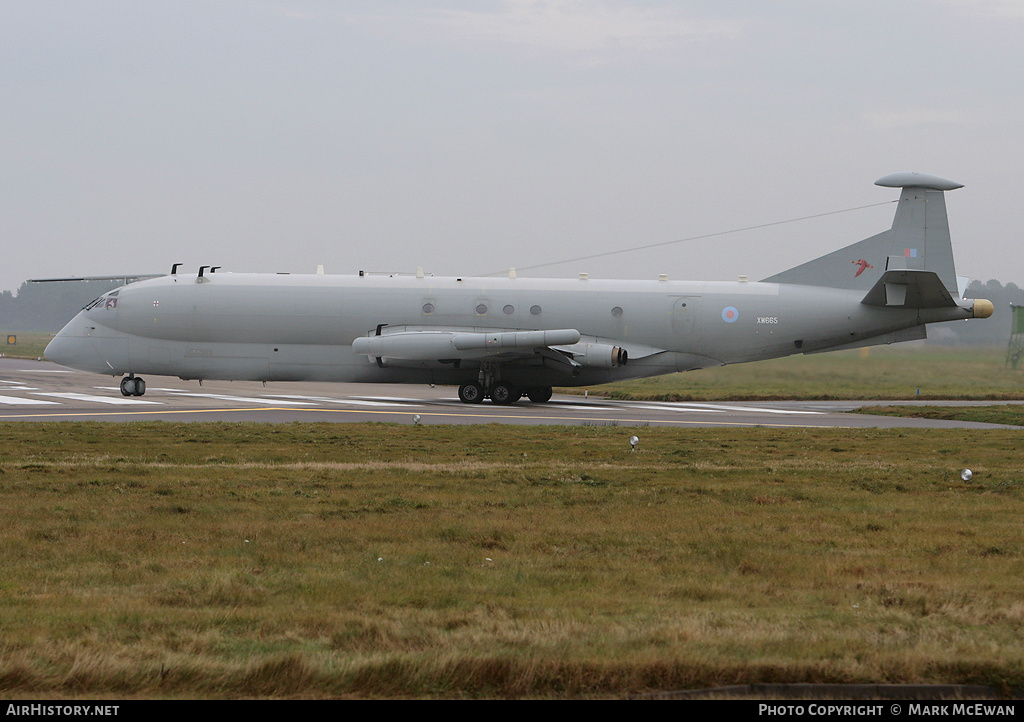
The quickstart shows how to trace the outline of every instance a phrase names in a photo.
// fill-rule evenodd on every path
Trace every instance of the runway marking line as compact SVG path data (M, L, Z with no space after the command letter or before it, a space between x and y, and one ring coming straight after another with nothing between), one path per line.
M137 399L121 398L101 396L72 392L34 392L35 395L66 399L76 401L81 401L117 405L162 405L163 402L152 401Z
M44 405L60 405L59 402L43 400L41 399L32 399L17 397L13 397L0 395L0 404L9 405L16 405L20 406L27 405L35 405L39 406ZM11 389L2 389L6 391Z

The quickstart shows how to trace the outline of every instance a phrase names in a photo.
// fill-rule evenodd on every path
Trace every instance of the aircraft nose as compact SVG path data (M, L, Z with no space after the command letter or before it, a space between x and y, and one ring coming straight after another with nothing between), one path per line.
M87 355L86 347L87 343L86 338L70 336L62 330L49 343L44 350L44 354L47 359L57 364L74 368L79 368L83 360L83 355Z
M71 333L66 326L62 331L57 334L45 348L44 354L47 359L60 365L80 370L95 371L101 360L94 350L90 337Z
M96 326L91 325L79 314L62 329L48 344L44 352L45 358L60 365L79 370L97 373L111 373L112 367L107 361L97 344L97 339L92 336Z

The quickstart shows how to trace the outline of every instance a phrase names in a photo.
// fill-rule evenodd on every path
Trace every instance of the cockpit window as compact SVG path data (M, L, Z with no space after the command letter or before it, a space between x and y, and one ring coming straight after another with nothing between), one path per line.
M117 298L119 289L97 297L82 309L88 311L101 305L105 308L110 309L117 307Z

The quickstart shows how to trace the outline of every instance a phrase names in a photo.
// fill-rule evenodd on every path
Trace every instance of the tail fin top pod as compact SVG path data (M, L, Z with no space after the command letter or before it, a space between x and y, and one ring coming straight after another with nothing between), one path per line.
M930 271L936 274L947 291L954 298L959 297L943 191L958 189L963 185L936 176L913 172L890 174L876 181L877 186L902 188L893 224L891 229L762 280L768 282L798 284L867 291L874 287L887 271L904 270Z

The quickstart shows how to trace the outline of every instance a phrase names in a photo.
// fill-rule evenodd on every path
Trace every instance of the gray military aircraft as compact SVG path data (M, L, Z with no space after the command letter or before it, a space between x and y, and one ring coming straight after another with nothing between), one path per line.
M926 323L991 316L994 306L987 300L964 300L955 273L943 192L963 187L940 177L918 173L897 173L878 180L877 185L902 189L893 228L758 282L651 281L578 279L472 278L416 276L352 276L228 273L204 265L195 276L180 274L176 263L169 275L123 285L88 304L51 342L44 353L56 363L81 370L124 377L119 388L125 396L145 394L144 373L189 379L457 384L462 402L510 404L525 396L537 404L549 400L553 386L582 386L784 356L926 338Z

